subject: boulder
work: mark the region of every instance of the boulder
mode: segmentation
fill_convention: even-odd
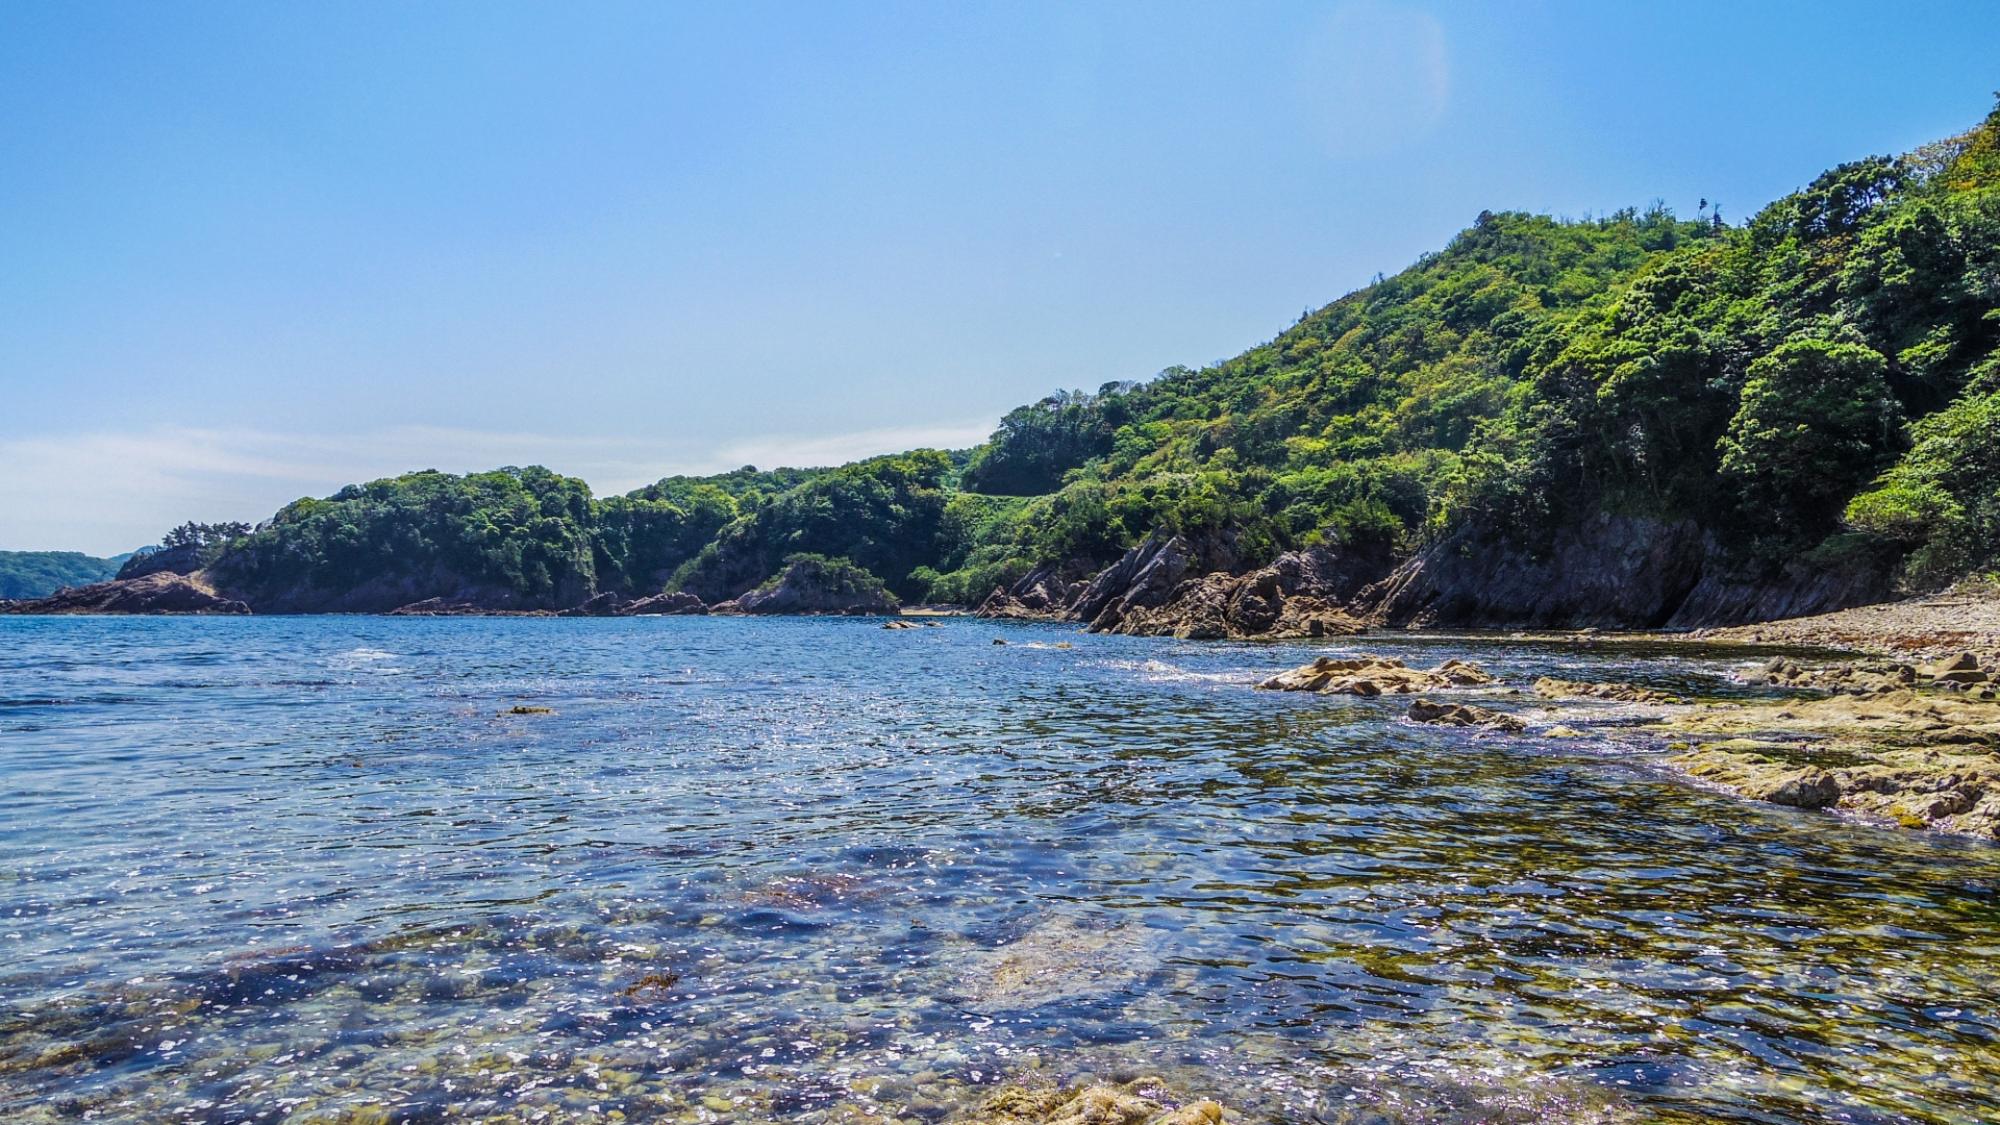
[[[1319,658],[1310,664],[1276,675],[1258,685],[1260,690],[1305,691],[1326,694],[1340,693],[1373,696],[1385,694],[1410,694],[1443,688],[1486,685],[1493,682],[1493,677],[1475,665],[1452,658],[1431,669],[1413,669],[1399,659],[1368,656],[1348,659]]]
[[[1488,708],[1464,704],[1441,704],[1420,698],[1411,702],[1406,715],[1413,722],[1459,727],[1470,727],[1517,733],[1525,731],[1525,724],[1514,716]]]

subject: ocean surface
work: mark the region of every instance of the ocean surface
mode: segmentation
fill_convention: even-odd
[[[1175,1096],[1217,1098],[1245,1122],[2000,1121],[2000,848],[1734,800],[1669,776],[1630,707],[1584,707],[1582,740],[1499,736],[1410,725],[1398,701],[1256,692],[1255,681],[1324,652],[1473,659],[1505,681],[1462,697],[1534,714],[1536,699],[1504,693],[1546,673],[1729,696],[1746,654],[1398,636],[1312,644],[1197,644],[964,620],[898,632],[862,619],[0,618],[0,1119],[9,1122],[942,1121],[1002,1084],[1159,1076]]]

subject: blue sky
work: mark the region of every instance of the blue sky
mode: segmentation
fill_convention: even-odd
[[[920,444],[970,445],[1009,407],[1049,392],[1219,359],[1273,335],[1299,314],[1439,246],[1484,207],[1579,215],[1662,199],[1686,214],[1705,196],[1737,220],[1836,162],[1957,133],[1984,115],[2000,82],[2000,3],[1660,5],[1559,3],[1085,4],[69,4],[0,0],[0,547],[128,550],[184,518],[257,520],[292,498],[400,470],[544,463],[618,492],[671,472],[833,461]]]

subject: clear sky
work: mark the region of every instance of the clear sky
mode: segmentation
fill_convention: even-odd
[[[671,472],[829,462],[921,444],[971,445],[1010,407],[1049,392],[1216,360],[1275,335],[1297,315],[1437,247],[1486,207],[1579,215],[1662,199],[1686,215],[1706,196],[1738,220],[1834,163],[1959,132],[1985,114],[2000,83],[2000,2],[1671,5],[1627,3],[550,3],[0,3],[0,547],[129,550],[185,518],[258,520],[289,499],[395,471],[543,463],[618,492]]]

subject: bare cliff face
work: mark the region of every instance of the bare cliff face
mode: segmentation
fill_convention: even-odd
[[[1864,555],[1834,563],[1755,565],[1738,562],[1694,523],[1600,515],[1537,550],[1496,533],[1460,532],[1398,562],[1384,549],[1321,547],[1283,554],[1262,567],[1243,569],[1225,541],[1204,542],[1158,533],[1094,575],[1082,576],[1074,566],[1039,568],[1006,589],[996,589],[979,608],[981,616],[1073,621],[1099,632],[1207,638],[1342,635],[1365,627],[1694,628],[1808,615],[1891,597],[1892,560]]]
[[[1367,579],[1377,576],[1387,563],[1364,554],[1319,548],[1286,553],[1262,568],[1243,571],[1233,542],[1223,537],[1199,538],[1156,534],[1086,581],[1065,578],[1063,568],[1040,568],[1005,590],[995,590],[978,610],[982,616],[1077,621],[1096,632],[1212,639],[1232,637],[1340,635],[1360,631],[1362,623],[1343,608]]]
[[[1395,625],[1552,628],[1585,626],[1683,629],[1800,616],[1883,600],[1891,596],[1892,559],[1862,556],[1836,563],[1747,564],[1734,559],[1694,522],[1601,515],[1584,524],[1564,529],[1544,550],[1531,550],[1500,535],[1469,530],[1450,536],[1406,560],[1359,596],[1369,616]]]

